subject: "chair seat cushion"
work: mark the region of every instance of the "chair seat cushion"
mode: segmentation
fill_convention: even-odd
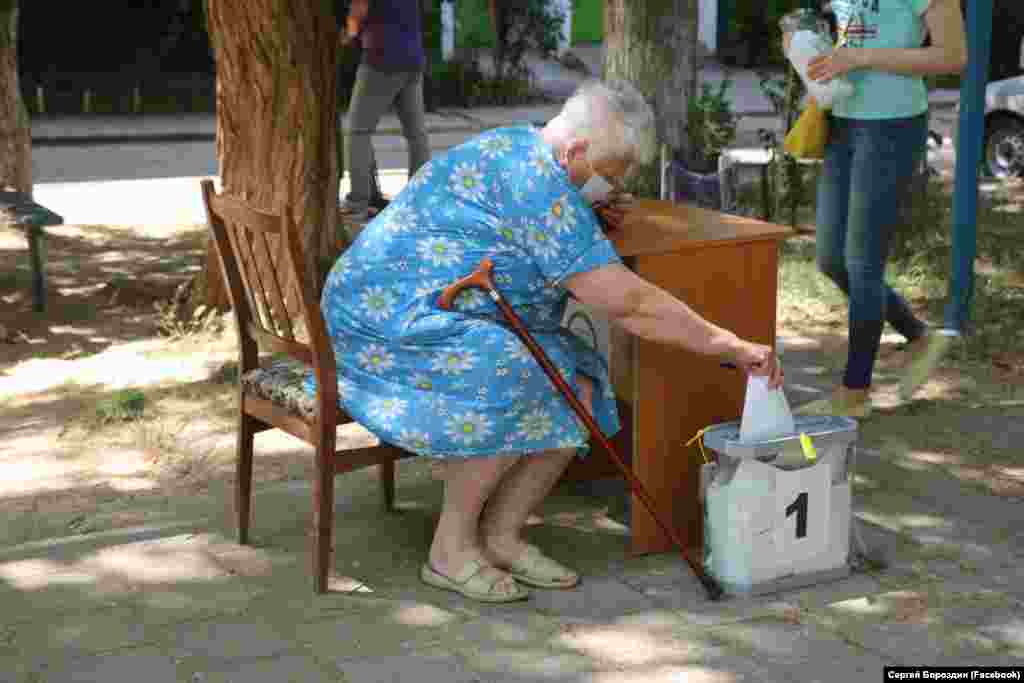
[[[301,361],[293,358],[283,358],[269,361],[257,368],[242,375],[241,381],[244,392],[272,402],[286,409],[290,413],[306,420],[315,420],[317,403],[315,398],[308,393],[304,385],[305,380],[310,367]]]

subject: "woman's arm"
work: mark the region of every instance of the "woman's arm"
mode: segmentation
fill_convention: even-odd
[[[967,61],[966,39],[959,0],[934,0],[923,16],[931,36],[930,47],[910,48],[839,48],[829,55],[816,58],[808,65],[808,75],[810,79],[824,82],[854,70],[871,70],[918,76],[957,73],[963,70]]]
[[[644,280],[623,265],[611,265],[574,275],[566,280],[566,285],[577,299],[606,313],[612,321],[633,334],[650,341],[677,346],[704,355],[728,358],[749,371],[770,376],[773,384],[781,383],[781,372],[778,368],[774,353],[769,347],[744,341],[731,332],[715,325],[704,319],[683,302],[660,288]]]

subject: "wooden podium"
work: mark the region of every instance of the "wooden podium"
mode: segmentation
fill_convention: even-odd
[[[624,429],[614,440],[621,456],[632,463],[633,471],[654,499],[658,512],[671,521],[691,552],[700,552],[703,536],[703,513],[698,498],[701,458],[698,448],[684,445],[702,428],[741,417],[746,380],[743,372],[722,368],[719,360],[620,334],[613,336],[611,365]],[[623,231],[612,240],[624,260],[638,275],[678,297],[707,319],[748,340],[772,345],[775,341],[779,241],[792,234],[788,227],[658,200],[638,200],[629,210]],[[673,547],[669,538],[663,534],[635,494],[631,506],[632,551],[639,554],[668,551]],[[622,476],[606,454],[596,446],[587,460],[571,465],[565,479],[578,480]]]

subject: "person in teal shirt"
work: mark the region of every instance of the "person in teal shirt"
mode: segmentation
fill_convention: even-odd
[[[798,408],[803,414],[826,413],[866,419],[871,412],[870,387],[883,327],[886,322],[907,339],[909,352],[899,393],[907,400],[924,382],[941,357],[949,338],[932,331],[884,280],[891,239],[900,222],[900,209],[915,171],[921,165],[926,148],[928,99],[923,76],[961,72],[966,62],[966,43],[959,0],[832,0],[840,47],[808,64],[808,77],[821,83],[844,75],[855,87],[854,95],[833,104],[827,145],[818,189],[816,222],[818,268],[849,297],[848,358],[843,381],[830,397]],[[926,34],[931,36],[930,45],[924,46]]]

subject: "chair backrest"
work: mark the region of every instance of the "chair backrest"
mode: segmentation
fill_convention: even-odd
[[[240,374],[256,368],[259,351],[289,354],[313,366],[322,398],[330,405],[336,404],[337,381],[334,354],[318,302],[306,278],[298,230],[287,209],[274,213],[254,208],[241,199],[225,194],[217,195],[212,180],[202,180],[201,185],[210,230],[235,314],[240,345]],[[300,338],[303,327],[308,341]]]

